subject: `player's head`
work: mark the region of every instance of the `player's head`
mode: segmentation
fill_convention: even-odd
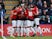
[[[25,6],[24,2],[23,4],[22,2],[21,7],[24,8]]]

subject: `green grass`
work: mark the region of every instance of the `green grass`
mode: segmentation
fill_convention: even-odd
[[[5,38],[9,39],[52,39],[52,36],[45,36],[41,37],[39,36],[35,36],[33,37],[14,37],[16,38],[8,37]],[[2,39],[2,37],[0,37],[0,39]]]
[[[0,37],[0,39],[2,39],[2,37]]]

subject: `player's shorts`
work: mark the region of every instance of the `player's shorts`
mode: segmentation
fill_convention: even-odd
[[[32,25],[31,24],[32,28],[34,25],[34,21],[30,21],[33,23],[31,23]]]
[[[33,26],[34,22],[29,20],[25,20],[25,26]]]
[[[40,23],[39,22],[40,18],[35,18],[34,21],[35,25],[39,25]]]
[[[12,27],[16,27],[17,25],[17,21],[16,20],[12,20]]]
[[[17,20],[17,27],[23,27],[24,23],[24,21],[22,20]]]

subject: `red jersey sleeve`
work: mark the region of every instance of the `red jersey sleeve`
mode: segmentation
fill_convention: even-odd
[[[36,7],[34,7],[34,14],[37,15],[39,14],[38,8]]]
[[[11,19],[16,19],[17,18],[17,11],[16,10],[12,10],[10,16]],[[14,15],[15,13],[16,15]]]
[[[36,8],[36,14],[39,14],[38,8],[36,6],[35,10]]]

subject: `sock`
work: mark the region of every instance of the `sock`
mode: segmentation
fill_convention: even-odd
[[[21,28],[21,36],[23,36],[23,31],[24,33],[23,29],[25,28]]]
[[[25,27],[24,29],[24,33],[27,33],[27,31]]]
[[[38,31],[40,34],[41,36],[42,32],[41,29],[42,28],[38,27]]]
[[[32,26],[31,29],[35,34],[36,32]]]
[[[14,28],[12,26],[12,30],[9,31],[11,36],[13,36],[14,32]]]
[[[19,37],[20,35],[20,28],[17,28],[17,31]]]
[[[27,28],[27,36],[29,36],[30,28]]]
[[[37,33],[37,26],[34,27],[35,33]]]

